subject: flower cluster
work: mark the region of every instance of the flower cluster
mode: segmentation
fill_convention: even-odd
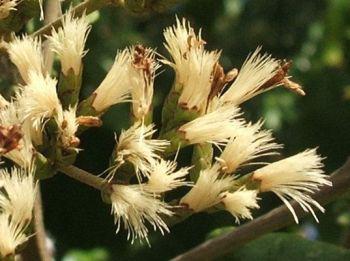
[[[61,65],[60,79],[53,78],[45,67],[41,39],[28,36],[14,37],[6,46],[11,61],[17,68],[22,80],[10,101],[0,97],[0,153],[17,165],[9,172],[2,170],[0,177],[0,195],[0,227],[7,239],[0,238],[0,252],[3,257],[11,253],[27,239],[26,229],[31,217],[36,188],[36,180],[54,175],[59,167],[72,164],[80,151],[78,135],[88,128],[102,126],[100,117],[114,105],[126,102],[130,103],[131,123],[128,128],[115,135],[115,145],[103,184],[98,186],[109,204],[118,230],[125,228],[132,242],[136,239],[148,241],[148,225],[163,233],[169,231],[168,220],[180,209],[192,214],[197,212],[227,210],[238,224],[242,219],[253,219],[253,209],[259,208],[259,193],[273,191],[287,206],[298,223],[297,217],[288,200],[296,200],[305,211],[311,212],[317,220],[313,207],[325,211],[310,195],[324,185],[332,185],[322,170],[321,158],[313,148],[274,163],[267,163],[268,157],[277,154],[282,145],[276,143],[270,130],[263,130],[263,121],[253,123],[245,121],[240,105],[257,95],[281,85],[304,96],[301,86],[291,80],[288,71],[291,64],[261,53],[260,47],[250,54],[239,70],[233,69],[225,73],[219,62],[221,51],[210,51],[205,48],[205,42],[186,20],[176,19],[176,25],[164,30],[165,46],[172,59],[160,58],[154,49],[136,45],[118,51],[113,64],[100,84],[86,100],[79,101],[79,93],[83,71],[83,58],[86,53],[85,44],[90,28],[84,13],[79,19],[69,10],[58,29],[52,29],[50,35],[46,37],[52,52],[56,53]],[[161,127],[153,124],[152,109],[155,76],[162,63],[173,68],[176,74],[173,86],[164,104]],[[192,166],[178,167],[177,156],[187,146],[193,146]],[[182,186],[188,192],[169,202],[165,194]],[[244,176],[242,170],[246,166],[260,166]],[[17,193],[22,190],[28,195],[22,199]],[[53,173],[46,172],[54,168]]]

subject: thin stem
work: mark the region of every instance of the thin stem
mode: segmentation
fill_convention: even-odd
[[[86,171],[71,165],[69,166],[60,166],[59,169],[61,172],[72,178],[92,187],[98,190],[102,190],[103,189],[106,182],[103,178],[98,177]]]
[[[207,241],[189,251],[182,254],[172,259],[177,261],[182,260],[212,260],[224,255],[252,240],[253,240],[265,234],[282,228],[292,224],[294,219],[286,206],[281,206],[254,220],[239,227],[232,232]],[[331,175],[332,187],[324,186],[317,192],[313,194],[313,198],[321,204],[324,205],[333,201],[339,196],[349,191],[350,187],[350,158],[345,164]],[[291,204],[299,218],[301,218],[309,214],[301,209],[297,202],[292,201]]]
[[[45,229],[43,221],[43,215],[42,211],[41,198],[40,188],[38,185],[38,189],[34,206],[34,213],[31,225],[31,227],[33,230],[33,236],[29,238],[28,242],[27,242],[26,246],[21,253],[22,260],[34,260],[51,261],[52,259],[46,247],[46,236]]]
[[[38,251],[42,261],[50,261],[53,259],[50,252],[47,248],[46,240],[47,238],[45,229],[43,216],[42,201],[40,186],[38,186],[38,189],[35,203],[34,208],[34,220],[35,236],[37,244]]]
[[[75,16],[81,16],[85,11],[87,15],[88,14],[93,12],[107,5],[113,4],[116,5],[120,5],[122,1],[118,0],[85,0],[85,1],[79,4],[72,9],[73,12]],[[62,23],[62,22],[64,15],[50,23],[44,26],[32,34],[32,36],[50,35],[52,28],[58,28]]]

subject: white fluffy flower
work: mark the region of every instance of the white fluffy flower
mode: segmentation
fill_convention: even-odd
[[[225,102],[230,102],[236,105],[238,105],[251,98],[276,86],[277,85],[269,86],[266,88],[261,88],[266,82],[275,76],[277,72],[280,68],[280,61],[275,59],[271,58],[271,56],[266,54],[261,55],[260,52],[261,48],[260,47],[255,50],[255,52],[248,57],[244,63],[236,79],[225,93],[221,96],[221,100]]]
[[[128,76],[130,81],[132,100],[132,105],[133,113],[135,118],[141,120],[146,116],[150,109],[152,103],[154,88],[154,80],[156,75],[156,71],[160,66],[155,59],[155,51],[149,48],[145,48],[141,45],[137,45],[130,49],[130,55],[132,58],[131,64],[129,66],[129,71]]]
[[[153,124],[146,126],[141,123],[136,123],[126,131],[122,131],[117,142],[115,154],[115,158],[116,168],[122,164],[126,161],[132,163],[135,168],[137,175],[140,181],[140,171],[144,174],[148,173],[152,164],[153,164],[156,159],[160,159],[160,156],[156,153],[163,151],[169,144],[169,142],[165,140],[159,140],[150,138],[156,131]],[[113,175],[115,170],[110,173]]]
[[[281,148],[281,146],[273,142],[273,138],[270,131],[260,130],[263,123],[259,122],[255,124],[250,123],[244,126],[237,128],[233,131],[230,139],[220,157],[216,158],[221,165],[223,170],[228,173],[232,173],[236,171],[239,166],[245,165],[249,165],[249,162],[257,158],[269,155],[273,155],[278,154],[275,149]]]
[[[4,258],[10,255],[14,255],[17,247],[27,241],[28,237],[25,233],[26,227],[27,229],[28,224],[20,223],[16,222],[16,220],[12,219],[11,219],[9,215],[1,212],[0,217],[0,229],[1,233],[0,242],[0,257]]]
[[[251,209],[255,208],[259,208],[259,204],[258,206],[257,201],[258,200],[257,195],[258,191],[254,190],[247,190],[247,189],[243,187],[238,190],[232,193],[228,192],[224,193],[223,196],[222,202],[224,205],[225,209],[231,213],[235,218],[236,223],[240,223],[240,219],[253,219],[251,212]]]
[[[67,110],[61,111],[57,114],[56,120],[59,130],[59,137],[61,141],[64,148],[68,148],[75,147],[79,145],[79,139],[75,136],[79,126],[77,121],[76,114],[76,107],[71,107]]]
[[[97,110],[95,111],[101,112],[113,105],[119,103],[126,102],[128,99],[131,91],[128,73],[129,69],[130,59],[130,53],[126,48],[125,50],[117,54],[113,65],[105,78],[99,86],[94,92],[95,97],[92,106]]]
[[[31,220],[34,203],[35,200],[37,187],[34,181],[33,169],[26,169],[13,167],[10,172],[5,169],[0,169],[1,192],[0,193],[0,209],[5,213],[9,214],[13,220],[17,223],[27,223]]]
[[[225,105],[212,112],[197,118],[183,125],[179,128],[179,132],[183,133],[186,140],[191,144],[202,143],[207,142],[215,144],[222,144],[227,143],[233,132],[243,124],[242,120],[237,118],[241,115],[239,107],[234,107],[230,105]]]
[[[174,161],[168,161],[161,159],[159,159],[152,164],[148,174],[148,182],[143,187],[148,191],[154,193],[161,193],[172,190],[178,187],[191,185],[191,182],[186,182],[186,177],[188,174],[190,168],[182,168],[176,171],[177,163]]]
[[[156,198],[150,193],[146,192],[140,185],[113,185],[113,193],[111,194],[112,208],[112,213],[114,216],[117,227],[117,232],[120,230],[121,226],[128,230],[128,239],[131,238],[132,242],[136,239],[145,240],[148,242],[148,231],[145,222],[151,224],[154,230],[159,229],[162,234],[166,231],[168,232],[169,230],[165,222],[163,221],[161,216],[171,216],[173,213],[169,210],[169,206],[165,203]]]
[[[17,148],[10,151],[3,155],[4,157],[8,158],[16,163],[23,168],[29,168],[32,164],[34,149],[32,142],[33,137],[32,136],[34,132],[30,131],[34,128],[27,126],[24,121],[23,116],[19,110],[20,106],[17,102],[10,102],[7,106],[0,111],[0,125],[4,127],[9,127],[14,125],[21,126],[22,135],[22,139],[20,139]]]
[[[19,1],[20,0],[2,0],[0,3],[0,19],[4,19],[7,18],[12,10],[16,10],[16,7]]]
[[[200,33],[197,37],[193,29],[187,21],[184,18],[181,23],[177,17],[175,26],[165,29],[164,36],[166,41],[165,46],[171,55],[173,61],[163,60],[164,63],[173,67],[176,72],[176,80],[179,86],[175,86],[181,93],[179,99],[179,105],[187,109],[203,112],[205,111],[209,94],[211,90],[212,76],[215,65],[218,61],[221,52],[214,51],[210,52],[205,50],[204,47],[205,42],[202,39]]]
[[[327,179],[327,175],[323,174],[322,168],[321,157],[316,154],[316,149],[310,149],[295,155],[268,165],[255,171],[252,177],[253,180],[260,181],[260,192],[271,191],[277,195],[286,205],[294,216],[296,223],[298,223],[298,219],[294,210],[289,202],[290,199],[294,199],[301,206],[304,211],[313,213],[312,214],[317,222],[318,220],[312,208],[312,205],[324,213],[324,208],[316,201],[312,199],[311,194],[318,190],[320,186],[332,186],[332,182]]]
[[[213,70],[215,65],[218,61],[220,53],[216,51],[209,52],[205,51],[203,47],[193,48],[187,53],[186,61],[183,65],[186,69],[187,75],[182,77],[183,79],[183,83],[181,94],[178,101],[179,105],[185,108],[190,110],[194,110],[204,112],[206,108],[207,104],[208,97],[211,91],[212,77]]]
[[[49,76],[44,77],[43,75],[35,73],[30,73],[30,81],[28,85],[23,88],[21,94],[18,95],[18,99],[19,105],[25,119],[30,119],[36,129],[40,129],[44,120],[53,116],[62,109],[59,99],[57,95],[56,88],[57,80],[53,79]]]
[[[82,57],[87,53],[84,50],[85,43],[89,32],[90,31],[90,27],[85,14],[78,18],[74,18],[74,14],[71,9],[64,15],[62,26],[57,31],[53,29],[51,34],[48,38],[50,42],[52,50],[57,53],[60,59],[62,68],[62,71],[66,76],[71,68],[76,76],[81,72]]]
[[[181,199],[180,204],[186,205],[190,209],[196,212],[199,212],[207,209],[219,203],[223,198],[222,192],[225,192],[233,186],[234,179],[230,176],[226,176],[220,177],[219,167],[216,165],[212,166],[214,167],[201,171],[197,181],[193,188]]]
[[[188,71],[188,66],[186,66],[187,61],[187,57],[188,51],[192,48],[197,48],[201,46],[205,43],[202,39],[200,32],[198,36],[197,36],[192,28],[185,18],[182,19],[182,23],[177,17],[176,20],[176,26],[166,28],[164,31],[164,36],[166,43],[164,44],[166,48],[172,57],[172,62],[165,60],[162,61],[167,64],[168,64],[174,68],[176,72],[177,81],[181,84],[183,84],[189,73]]]
[[[16,37],[8,44],[7,49],[11,60],[16,66],[22,78],[26,84],[30,84],[30,76],[33,72],[39,75],[44,75],[43,59],[41,42],[40,38],[34,38],[30,36],[23,36],[22,38]]]

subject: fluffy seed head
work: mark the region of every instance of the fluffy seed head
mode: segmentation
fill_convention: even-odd
[[[294,216],[296,223],[298,223],[298,219],[295,212],[288,201],[288,200],[293,199],[299,203],[303,210],[312,213],[316,221],[318,220],[312,208],[312,205],[324,213],[324,208],[309,195],[320,189],[318,188],[325,185],[331,186],[332,184],[322,170],[323,165],[321,162],[322,158],[316,154],[316,149],[310,149],[295,155],[268,165],[255,171],[252,177],[253,180],[260,181],[260,192],[271,191],[277,195],[286,205]]]
[[[119,231],[122,225],[128,232],[128,239],[132,240],[133,243],[135,239],[145,240],[148,244],[148,229],[145,223],[147,222],[152,226],[154,230],[159,229],[163,235],[165,231],[170,232],[166,224],[162,219],[161,216],[170,216],[173,214],[169,209],[168,205],[155,197],[150,193],[146,192],[140,185],[130,185],[126,186],[122,185],[113,185],[113,193],[111,194],[112,208],[112,213],[114,216],[117,227],[117,232]]]
[[[257,201],[258,200],[257,195],[258,191],[254,190],[248,190],[243,187],[238,190],[232,193],[226,192],[223,195],[222,203],[224,204],[226,210],[230,212],[235,218],[236,223],[240,223],[240,219],[253,219],[251,212],[251,209],[255,208],[259,208],[259,204],[258,206]]]
[[[85,14],[78,18],[74,18],[74,14],[71,9],[65,14],[63,19],[62,26],[56,31],[53,27],[51,34],[48,38],[50,42],[52,50],[57,53],[60,59],[62,68],[62,71],[66,76],[71,68],[76,76],[81,72],[82,59],[86,52],[84,48],[87,37],[90,30],[90,27],[87,21]]]
[[[201,171],[198,179],[196,183],[192,189],[181,199],[180,203],[187,206],[195,212],[199,212],[207,209],[219,203],[223,198],[223,193],[229,189],[233,186],[233,178],[229,176],[220,177],[219,168],[216,164],[212,168]]]

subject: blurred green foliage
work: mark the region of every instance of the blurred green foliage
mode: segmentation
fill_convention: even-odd
[[[176,16],[187,18],[195,28],[202,28],[202,33],[209,49],[223,49],[221,61],[226,70],[240,66],[248,54],[258,46],[262,45],[264,50],[279,58],[285,58],[294,60],[294,66],[292,71],[293,79],[304,86],[307,96],[299,97],[282,89],[264,94],[244,104],[245,117],[254,121],[263,117],[267,128],[272,128],[278,141],[285,144],[284,155],[290,155],[306,148],[319,146],[319,151],[325,158],[326,171],[330,171],[340,166],[350,154],[350,102],[349,98],[350,72],[350,8],[348,0],[321,0],[317,1],[277,0],[263,1],[241,0],[191,0],[183,1],[171,9],[161,13],[135,14],[130,11],[109,7],[91,15],[93,26],[87,44],[89,51],[84,60],[84,69],[82,97],[87,97],[102,80],[113,61],[117,50],[133,44],[139,43],[156,48],[160,54],[167,55],[163,46],[162,32],[165,27],[173,24]],[[115,229],[109,206],[102,203],[98,192],[77,183],[62,175],[58,175],[52,179],[44,181],[43,189],[46,223],[56,247],[58,260],[71,249],[91,249],[102,246],[111,254],[112,260],[135,259],[163,260],[174,256],[204,241],[210,231],[220,228],[234,225],[234,220],[228,213],[218,213],[213,215],[199,214],[172,228],[171,233],[162,236],[158,233],[151,233],[152,249],[137,243],[133,245],[126,241],[126,233],[115,234]],[[77,166],[96,174],[101,173],[106,167],[114,144],[114,133],[128,126],[128,105],[117,106],[103,117],[104,124],[102,128],[88,130],[81,138],[83,151],[79,154]],[[318,239],[336,244],[340,244],[346,230],[339,220],[345,220],[349,210],[349,200],[345,198],[338,202],[338,206],[328,206],[325,215],[319,214],[321,223],[317,227]],[[156,78],[155,117],[156,122],[160,121],[159,113],[165,96],[171,86],[174,76],[169,67]],[[103,258],[89,259],[86,255],[96,255],[96,251],[84,253],[74,252],[67,255],[72,258],[64,260],[109,260],[107,255]],[[268,194],[264,199],[264,208],[255,215],[263,213],[281,203]],[[300,225],[287,229],[293,232],[303,229]],[[294,237],[285,236],[284,241],[295,241]],[[249,254],[251,244],[242,250]],[[326,245],[316,245],[323,251]],[[273,245],[267,251],[272,251]]]

